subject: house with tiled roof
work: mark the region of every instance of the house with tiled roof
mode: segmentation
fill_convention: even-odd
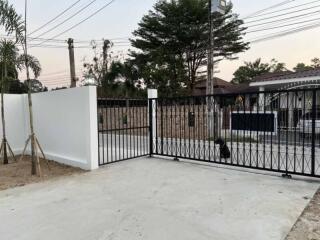
[[[264,74],[255,78],[250,84],[250,87],[259,87],[260,91],[269,90],[285,90],[292,89],[307,88],[320,87],[320,68],[316,68],[318,69],[313,69],[309,70],[294,72],[290,71],[286,71],[277,73],[272,73]]]

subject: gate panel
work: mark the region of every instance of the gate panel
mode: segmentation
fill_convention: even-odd
[[[102,165],[149,155],[149,130],[148,107],[148,100],[144,99],[98,99],[98,110],[99,154],[99,164]]]
[[[236,94],[228,94],[208,96],[156,99],[153,105],[156,116],[155,121],[156,130],[152,138],[152,154],[177,158],[181,158],[263,170],[291,174],[320,177],[320,144],[319,140],[320,132],[320,103],[319,99],[320,89],[298,89],[293,90],[262,92],[255,92]],[[218,138],[224,140],[219,143],[215,142]],[[224,149],[229,149],[229,155]]]

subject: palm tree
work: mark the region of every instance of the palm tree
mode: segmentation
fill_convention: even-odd
[[[0,42],[0,57],[2,65],[1,84],[1,116],[3,135],[0,151],[3,155],[3,162],[5,164],[9,164],[7,150],[8,147],[14,159],[14,155],[8,142],[6,136],[5,120],[4,111],[4,93],[7,87],[8,79],[9,81],[8,74],[8,66],[12,66],[13,64],[12,63],[16,62],[17,57],[18,55],[18,51],[14,43],[10,41],[4,40]]]
[[[37,174],[37,167],[38,165],[39,175],[41,175],[39,159],[36,156],[37,148],[39,147],[41,151],[41,149],[39,144],[34,133],[33,117],[32,104],[31,89],[31,85],[29,69],[30,65],[28,57],[27,48],[27,0],[25,0],[25,17],[23,21],[21,15],[17,14],[13,6],[9,4],[7,0],[0,0],[0,24],[8,34],[15,34],[16,42],[21,44],[23,48],[24,52],[24,58],[25,68],[27,75],[27,80],[29,84],[28,97],[29,114],[30,128],[30,137],[28,141],[32,142],[31,143],[31,154],[32,168],[31,172],[33,176]]]
[[[8,159],[7,146],[9,150],[14,159],[14,155],[8,142],[6,136],[5,120],[4,109],[4,94],[7,90],[8,86],[8,83],[11,78],[17,79],[18,75],[18,71],[24,70],[24,63],[25,55],[19,55],[16,45],[13,41],[2,40],[0,43],[0,63],[2,67],[1,82],[1,117],[3,133],[3,137],[1,145],[1,149],[3,154],[3,161],[5,165],[9,163]],[[41,71],[41,66],[39,62],[34,56],[28,55],[27,57],[29,60],[30,66],[36,78],[40,75]],[[11,76],[8,75],[8,69],[12,70],[11,71]]]

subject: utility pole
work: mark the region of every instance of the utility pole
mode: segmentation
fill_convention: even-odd
[[[112,44],[110,40],[104,40],[103,49],[103,77],[105,78],[106,75],[108,71],[108,52],[109,48],[113,45]]]
[[[70,67],[71,84],[70,86],[71,88],[75,88],[76,86],[77,78],[76,80],[75,65],[74,48],[74,41],[71,37],[70,39],[69,37],[68,42],[69,55]]]
[[[208,10],[209,32],[208,57],[207,75],[207,95],[214,95],[215,80],[214,75],[214,43],[213,20],[213,14],[219,13],[221,14],[225,14],[226,5],[226,0],[208,0]],[[214,97],[208,97],[208,131],[209,137],[213,137],[217,136],[217,132],[220,127],[219,107],[216,105]],[[218,110],[218,114],[214,111]]]
[[[225,14],[225,10],[227,5],[226,0],[209,0],[208,14],[209,28],[209,36],[208,53],[207,70],[208,74],[207,85],[207,95],[213,95],[214,93],[214,88],[215,84],[214,77],[214,42],[213,21],[213,14],[217,13],[224,14]]]
[[[209,26],[209,37],[208,52],[207,71],[207,86],[206,91],[207,95],[212,95],[213,93],[212,89],[213,89],[212,85],[213,85],[213,48],[214,42],[212,24],[212,0],[209,0],[208,14]]]

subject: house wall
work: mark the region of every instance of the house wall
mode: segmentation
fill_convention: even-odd
[[[35,133],[47,158],[61,163],[81,168],[86,170],[90,170],[98,168],[98,148],[96,87],[86,87],[32,94],[34,119]],[[6,103],[6,119],[9,124],[7,130],[8,134],[8,138],[16,154],[21,154],[24,145],[29,133],[29,116],[27,95],[5,96],[9,99]]]

